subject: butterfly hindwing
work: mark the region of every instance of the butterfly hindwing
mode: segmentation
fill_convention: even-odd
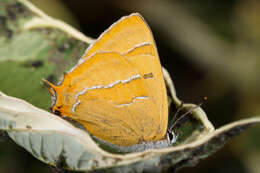
[[[53,111],[59,111],[63,116],[67,116],[80,122],[86,127],[88,131],[97,137],[114,144],[124,146],[133,145],[143,141],[156,141],[162,139],[165,135],[167,127],[168,117],[167,99],[166,90],[160,64],[159,58],[154,40],[150,29],[143,19],[139,14],[133,14],[119,20],[100,36],[94,44],[90,46],[76,67],[67,74],[65,76],[61,84],[57,86],[50,84],[54,90],[52,91],[56,98],[55,103],[52,108]]]

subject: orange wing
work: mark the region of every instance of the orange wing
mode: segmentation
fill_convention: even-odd
[[[168,116],[167,99],[166,90],[161,70],[159,58],[151,31],[143,19],[139,14],[134,14],[124,17],[114,24],[98,38],[96,42],[88,48],[85,54],[76,67],[66,74],[61,85],[57,86],[49,83],[52,88],[51,92],[55,97],[55,102],[52,108],[53,112],[58,111],[64,116],[67,116],[80,122],[86,127],[88,131],[97,137],[114,144],[122,146],[130,146],[145,141],[156,141],[164,138],[167,128]]]

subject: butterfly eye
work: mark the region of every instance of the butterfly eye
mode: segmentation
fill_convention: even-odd
[[[178,135],[174,135],[176,134],[172,131],[169,131],[168,129],[167,134],[167,141],[169,145],[171,145],[177,141],[178,137]]]

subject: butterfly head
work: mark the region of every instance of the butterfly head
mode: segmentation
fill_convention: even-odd
[[[167,138],[167,142],[169,146],[170,146],[176,142],[178,138],[178,134],[175,134],[174,131],[167,130],[167,135],[166,133]]]

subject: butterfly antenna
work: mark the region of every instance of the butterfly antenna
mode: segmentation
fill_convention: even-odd
[[[202,102],[197,105],[193,107],[187,112],[182,115],[173,123],[168,131],[170,131],[171,132],[178,122],[182,119],[187,115],[189,114],[194,110],[199,107],[201,107],[201,105],[203,105],[207,99],[207,97],[204,97],[203,100],[203,102]],[[179,112],[178,110],[177,112]]]
[[[182,100],[181,103],[179,107],[178,106],[177,110],[173,116],[173,117],[170,122],[169,124],[171,128],[172,125],[175,121],[177,117],[177,116],[182,109],[183,108],[183,104],[184,104]]]

